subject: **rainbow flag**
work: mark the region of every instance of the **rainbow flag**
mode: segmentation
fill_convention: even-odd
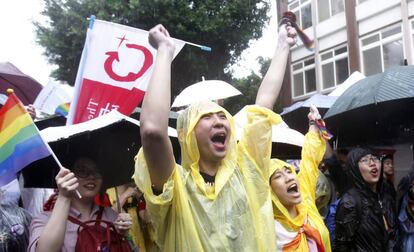
[[[7,184],[16,178],[16,173],[21,170],[29,164],[37,160],[44,158],[51,154],[40,136],[39,132],[33,122],[23,105],[16,95],[11,91],[7,100],[3,107],[0,110],[0,186]]]
[[[64,103],[58,106],[55,110],[55,114],[65,116],[63,117],[67,117],[70,107],[70,103],[68,102],[69,103]]]

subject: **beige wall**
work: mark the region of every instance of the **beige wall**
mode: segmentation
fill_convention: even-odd
[[[413,154],[412,145],[410,144],[397,144],[399,145],[387,146],[375,146],[375,148],[388,149],[394,149],[395,151],[394,155],[395,177],[396,187],[401,178],[408,174],[414,161],[413,160]]]

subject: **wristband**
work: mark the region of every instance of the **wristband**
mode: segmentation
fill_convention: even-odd
[[[324,139],[326,140],[330,140],[331,139],[333,135],[328,131],[325,125],[325,122],[321,119],[319,119],[315,121],[316,125],[319,129],[320,136]]]

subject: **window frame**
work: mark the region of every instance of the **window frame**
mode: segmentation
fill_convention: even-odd
[[[402,27],[402,23],[397,23],[399,24],[392,25],[360,37],[359,41],[360,49],[360,62],[363,74],[367,75],[366,74],[363,53],[368,50],[376,47],[380,47],[381,69],[384,73],[384,64],[385,66],[384,57],[384,45],[396,41],[401,40],[404,45],[404,39]],[[397,33],[383,38],[383,33],[390,31],[398,27],[399,25],[400,31]],[[367,44],[363,45],[362,41],[368,38],[375,37],[373,36],[378,36],[378,40]],[[403,45],[402,47],[403,55],[403,59],[406,58],[406,53]]]
[[[292,82],[291,89],[292,99],[294,100],[299,99],[303,97],[306,97],[317,92],[317,86],[316,84],[315,90],[310,92],[306,92],[306,84],[307,86],[305,72],[308,70],[314,69],[315,73],[315,80],[316,82],[317,71],[315,62],[315,58],[316,57],[312,56],[311,57],[307,57],[296,61],[291,63],[290,68],[291,66],[291,84]],[[294,75],[299,73],[302,73],[303,93],[303,94],[296,96],[295,95],[295,90]],[[313,63],[305,66],[305,62],[309,60],[313,60]],[[303,66],[299,68],[294,70],[294,67],[298,65],[299,63]]]
[[[311,28],[314,24],[313,25],[312,14],[312,0],[291,0],[289,1],[288,2],[288,10],[294,13],[296,13],[298,10],[299,15],[297,17],[297,22],[296,22],[299,27],[303,27],[302,20],[302,8],[306,6],[306,5],[310,5],[311,11],[311,16],[310,18],[311,22],[311,26],[304,29],[306,29]],[[296,4],[298,5],[293,8],[290,7],[293,5],[295,5]]]
[[[340,13],[344,12],[345,10],[345,0],[339,0],[342,1],[344,8],[344,10],[335,14],[331,13],[333,12],[332,7],[332,1],[336,1],[334,0],[327,0],[328,2],[328,7],[329,15],[326,19],[322,20],[320,20],[320,18],[319,13],[320,13],[319,9],[320,4],[320,0],[318,0],[317,3],[318,6],[317,7],[318,19],[317,17],[318,23],[319,23],[323,22],[329,19],[333,16],[338,15]]]
[[[412,41],[411,47],[412,45],[412,51],[414,51],[414,17],[411,21],[410,19],[411,31],[411,41],[412,39],[411,43]]]
[[[338,82],[337,77],[337,61],[341,60],[346,58],[348,63],[347,68],[348,66],[348,78],[350,74],[349,57],[348,45],[346,44],[342,44],[331,49],[320,52],[319,56],[320,62],[320,74],[321,90],[322,92],[334,89],[334,88],[343,83],[336,83]],[[330,87],[324,88],[323,66],[329,64],[333,62],[333,71],[334,85]],[[346,48],[346,51],[336,55],[335,51]],[[331,57],[327,59],[322,59],[323,56],[330,53],[331,53]]]

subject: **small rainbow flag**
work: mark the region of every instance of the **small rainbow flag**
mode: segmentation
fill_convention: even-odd
[[[21,170],[29,164],[37,160],[44,158],[51,154],[42,139],[30,116],[17,96],[10,90],[8,90],[9,95],[7,100],[3,107],[0,110],[0,186],[7,184],[16,178],[16,173]]]
[[[64,103],[58,106],[55,110],[55,114],[65,116],[63,117],[67,117],[69,111],[70,105],[69,101],[68,103]]]
[[[325,123],[323,119],[320,119],[316,120],[316,126],[319,128],[320,136],[326,140],[326,141],[330,140],[333,136],[327,129]]]

